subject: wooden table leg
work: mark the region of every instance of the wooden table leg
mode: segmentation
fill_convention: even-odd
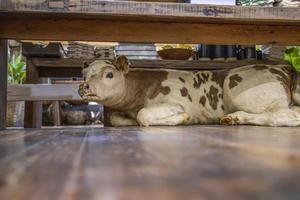
[[[60,105],[60,101],[54,101],[53,104],[53,113],[51,114],[53,114],[52,118],[53,116],[53,120],[54,126],[61,126],[61,112]]]
[[[103,121],[104,119],[103,123],[105,127],[110,127],[112,126],[110,121],[110,117],[112,113],[112,110],[107,107],[104,106],[103,109]]]
[[[42,109],[43,111],[42,105],[42,101],[37,101],[35,102],[26,102],[25,105],[24,125],[25,128],[41,128],[42,124]],[[39,76],[37,68],[34,65],[29,58],[28,60],[27,58],[26,73],[26,83],[29,84],[35,84],[39,83]]]
[[[0,130],[4,130],[6,127],[6,118],[7,100],[7,65],[8,59],[7,61],[8,49],[8,45],[7,40],[1,40],[0,38]]]

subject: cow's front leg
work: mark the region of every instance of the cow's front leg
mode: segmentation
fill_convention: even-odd
[[[137,126],[138,124],[135,118],[131,118],[133,117],[129,114],[124,112],[113,112],[110,117],[110,122],[112,126]]]
[[[177,104],[161,103],[160,104],[156,104],[149,106],[146,107],[142,109],[138,112],[137,119],[138,123],[142,126],[159,125],[174,125],[185,124],[189,121],[190,117],[184,110],[182,106]]]

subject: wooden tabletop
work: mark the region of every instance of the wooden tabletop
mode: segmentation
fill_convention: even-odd
[[[207,5],[176,3],[144,2],[77,0],[28,0],[24,1],[16,0],[0,0],[0,38],[50,40],[75,40],[90,41],[113,42],[151,42],[225,44],[259,44],[274,43],[287,45],[288,44],[296,45],[300,43],[299,35],[300,31],[300,8],[248,7],[235,6]]]
[[[254,64],[266,64],[270,65],[283,64],[287,64],[286,61],[275,59],[277,60],[266,59],[262,60],[250,59],[244,59],[246,60],[226,61],[215,61],[185,60],[130,60],[130,67],[133,68],[163,69],[188,70],[190,71],[201,70],[219,70],[228,69]],[[38,69],[40,77],[82,77],[82,66],[85,61],[82,59],[58,58],[26,58],[30,60],[34,67]]]
[[[0,199],[30,199],[34,200],[47,199],[69,200],[84,199],[185,199],[273,199],[300,199],[300,135],[299,128],[277,128],[246,126],[225,127],[221,126],[190,126],[188,127],[111,128],[98,128],[27,130],[7,130],[0,133]]]

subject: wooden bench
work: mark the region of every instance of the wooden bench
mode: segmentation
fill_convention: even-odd
[[[78,94],[78,84],[23,84],[21,85],[8,85],[7,92],[7,100],[10,101],[50,101],[71,100],[81,100],[81,98]]]
[[[78,85],[74,84],[70,85],[69,84],[61,85],[45,85],[39,84],[38,80],[43,77],[82,77],[81,71],[84,60],[64,58],[27,58],[27,60],[29,71],[36,71],[38,75],[32,78],[30,72],[27,78],[30,80],[36,80],[31,84],[8,86],[8,101],[30,101],[26,103],[25,116],[25,127],[30,128],[40,128],[42,125],[42,120],[37,120],[38,117],[42,117],[42,101],[51,100],[55,101],[66,100],[80,100],[77,90],[78,90]],[[227,69],[255,63],[268,64],[274,64],[284,62],[279,60],[263,60],[259,61],[255,60],[221,61],[196,61],[190,60],[186,61],[168,60],[131,60],[131,68],[159,68],[183,70],[214,70]],[[104,119],[107,123],[104,124],[109,124],[108,120]],[[107,107],[105,110],[108,111]]]

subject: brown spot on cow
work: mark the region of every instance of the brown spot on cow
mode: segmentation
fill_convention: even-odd
[[[188,94],[188,98],[191,103],[192,101],[192,99],[190,94]]]
[[[218,94],[218,89],[216,87],[212,86],[210,88],[207,97],[208,95],[208,100],[211,107],[215,110],[217,109],[218,101],[219,103]]]
[[[161,94],[165,95],[169,94],[171,90],[169,86],[161,86],[156,89],[158,90],[154,90],[152,94],[151,96],[150,94],[150,99],[153,99],[161,93]]]
[[[181,96],[186,97],[188,95],[188,91],[186,87],[184,87],[180,89],[181,95]]]
[[[221,105],[221,109],[224,110],[224,105]]]
[[[201,78],[199,73],[195,75],[197,76],[193,78],[195,79],[193,79],[194,81],[193,87],[197,89],[198,87],[199,89],[201,85],[205,83],[205,80]]]
[[[205,96],[201,96],[200,101],[199,99],[199,103],[201,103],[204,107],[206,103],[206,99]]]
[[[213,72],[212,75],[211,81],[216,82],[222,89],[224,81],[225,77],[227,74],[225,71],[220,71],[218,72]]]
[[[181,96],[184,97],[188,97],[189,101],[192,102],[192,99],[190,94],[189,93],[187,88],[185,87],[184,87],[180,89]]]
[[[252,67],[258,71],[260,71],[268,69],[268,67],[264,65],[254,65],[256,66]]]
[[[166,87],[161,87],[160,90],[160,94],[161,92],[164,96],[165,95],[169,94],[171,90],[169,86],[164,86]]]
[[[231,89],[237,86],[240,81],[241,83],[242,79],[238,74],[235,74],[229,77],[229,88]]]
[[[291,98],[291,78],[288,73],[282,71],[279,69],[284,69],[282,68],[278,69],[274,68],[270,68],[269,70],[271,73],[276,75],[276,78],[284,88],[289,98],[290,100]]]
[[[184,79],[181,77],[179,77],[179,80],[184,83],[185,83],[185,79]]]
[[[202,73],[201,75],[205,83],[206,82],[207,82],[209,78],[209,74],[205,73]]]

